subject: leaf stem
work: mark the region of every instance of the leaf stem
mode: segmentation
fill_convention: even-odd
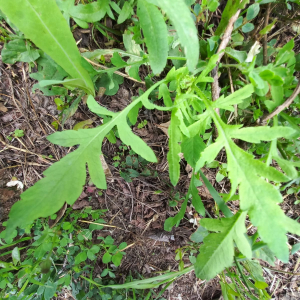
[[[243,273],[239,264],[235,256],[234,255],[234,260],[238,270],[241,275],[246,286],[249,291],[249,292],[253,297],[254,295],[252,293],[252,292],[248,284],[244,274]]]

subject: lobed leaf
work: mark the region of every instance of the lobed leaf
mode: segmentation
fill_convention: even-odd
[[[196,169],[202,166],[205,160],[211,160],[212,156],[209,152],[210,148],[215,150],[214,156],[219,148],[225,147],[227,155],[227,168],[231,184],[231,195],[233,195],[239,186],[240,204],[240,208],[245,211],[248,210],[250,219],[254,226],[258,227],[258,232],[262,239],[270,248],[278,258],[285,262],[288,261],[288,257],[289,253],[287,245],[286,232],[296,232],[300,233],[300,224],[286,217],[284,213],[278,205],[282,201],[282,197],[278,189],[261,177],[277,182],[284,182],[289,180],[289,178],[274,168],[268,166],[262,162],[254,159],[253,155],[247,153],[236,145],[231,138],[242,138],[253,141],[260,140],[271,140],[281,136],[289,136],[295,134],[294,130],[290,128],[276,127],[271,128],[265,127],[260,127],[240,129],[238,127],[225,124],[216,113],[211,103],[200,90],[196,90],[198,94],[204,102],[218,129],[219,136],[216,142],[218,145],[214,147],[213,144],[205,149],[196,165]]]
[[[199,278],[208,280],[213,278],[226,267],[230,267],[233,263],[234,251],[234,241],[240,250],[247,258],[251,258],[252,252],[250,245],[245,234],[247,231],[245,225],[245,220],[247,212],[240,211],[230,218],[223,218],[219,220],[211,219],[202,219],[200,222],[201,225],[210,231],[219,232],[217,233],[212,233],[205,237],[203,241],[204,243],[200,248],[200,253],[195,264],[195,275]]]
[[[221,108],[229,110],[233,110],[232,105],[239,104],[243,102],[243,100],[249,97],[253,94],[254,90],[253,85],[251,84],[249,84],[238,90],[233,93],[225,98],[222,96],[215,102],[212,104],[214,108],[215,107]]]
[[[6,233],[8,238],[16,227],[24,228],[28,224],[32,223],[37,217],[46,217],[53,214],[59,210],[65,202],[72,205],[80,195],[86,179],[86,165],[87,163],[92,182],[100,189],[106,189],[106,184],[105,177],[100,158],[102,143],[104,139],[114,126],[117,126],[121,139],[126,143],[132,146],[134,151],[149,161],[156,162],[156,158],[151,149],[140,138],[133,134],[127,122],[127,115],[131,109],[151,93],[161,82],[158,82],[149,89],[140,97],[130,104],[122,111],[118,113],[112,113],[102,107],[96,102],[91,95],[88,99],[88,105],[93,111],[111,115],[112,119],[108,122],[96,128],[90,129],[79,129],[78,131],[68,130],[61,132],[57,132],[49,136],[48,139],[52,143],[68,147],[79,145],[77,149],[54,164],[44,172],[45,177],[39,181],[32,187],[21,194],[21,201],[14,204],[10,212]]]
[[[272,127],[265,126],[261,127],[253,127],[243,128],[236,130],[234,130],[234,132],[229,133],[230,136],[236,138],[252,143],[259,143],[262,141],[270,141],[278,138],[281,137],[289,138],[295,134],[295,130],[289,127],[277,126],[279,127]]]

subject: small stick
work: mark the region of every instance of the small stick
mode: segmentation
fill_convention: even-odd
[[[79,220],[77,221],[86,223],[90,224],[93,224],[105,227],[108,227],[120,229],[126,231],[127,231],[127,230],[120,227],[114,226],[115,225],[110,225],[99,223],[88,221],[83,220]]]
[[[123,251],[135,245],[135,243],[133,243],[129,245],[124,248],[117,251],[115,252],[117,253],[121,251]]]
[[[123,77],[131,80],[135,82],[140,83],[144,85],[145,85],[145,82],[143,81],[139,81],[134,78],[133,78],[128,75],[118,71],[114,71],[114,73]],[[86,61],[87,61],[91,64],[95,66],[99,67],[105,70],[109,68],[100,64],[96,63],[91,60],[87,59],[89,58],[84,57]]]
[[[233,82],[230,68],[229,66],[228,70],[228,74],[230,83],[231,92],[233,95],[234,91]],[[237,104],[235,104],[234,107],[234,116],[236,119],[238,115],[237,108]],[[227,124],[228,124],[232,121],[233,117],[233,112],[231,112],[230,116],[229,116]],[[226,62],[227,65],[228,63],[228,58],[229,57],[225,56]]]
[[[238,18],[241,11],[242,10],[238,10],[234,16],[233,15],[229,21],[229,22],[222,38],[222,41],[218,49],[217,53],[220,53],[219,56],[218,60],[215,67],[212,71],[212,76],[214,80],[212,84],[212,100],[215,101],[219,98],[220,91],[218,79],[218,65],[220,61],[224,54],[225,53],[220,51],[222,51],[226,48],[230,40],[233,29],[234,24],[235,22]],[[216,109],[216,110],[219,115],[219,109]]]
[[[263,48],[263,65],[267,65],[268,61],[267,44],[268,39],[267,34],[264,35]],[[265,18],[264,27],[266,27],[267,26],[269,22],[269,18],[271,9],[271,3],[268,3]]]
[[[5,144],[5,147],[16,150],[20,151],[34,155],[38,156],[41,159],[45,162],[49,164],[52,164],[44,158],[43,157],[42,155],[32,152],[31,151],[19,148],[9,145],[3,141],[0,141],[4,146]],[[47,159],[55,161],[55,159],[49,158],[47,158]],[[5,150],[6,149],[4,149],[0,151],[1,152]]]
[[[300,273],[296,273],[280,270],[279,270],[272,268],[264,266],[263,268],[265,268],[276,272],[281,273],[288,274],[294,276],[300,276]]]
[[[294,100],[300,92],[300,79],[294,91],[290,97],[281,105],[276,108],[273,112],[263,117],[258,123],[264,123],[268,120],[272,118],[276,115],[277,115],[282,111],[291,105]]]

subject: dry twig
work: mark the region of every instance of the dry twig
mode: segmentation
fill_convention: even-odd
[[[114,71],[114,73],[123,77],[131,80],[138,83],[145,85],[145,82],[143,81],[139,81],[134,78],[133,78],[128,75],[118,71]],[[110,68],[103,65],[96,63],[89,59],[84,57],[86,61],[87,61],[91,64],[105,70]]]
[[[47,161],[42,155],[32,152],[28,150],[23,149],[12,146],[8,144],[3,141],[0,141],[8,150],[9,148],[12,149],[23,152],[38,156],[42,161],[48,164],[51,164],[51,162]],[[56,160],[48,157],[46,158],[49,160],[51,160],[55,161]],[[5,148],[0,151],[1,152],[5,150],[6,150]]]
[[[276,115],[277,115],[282,111],[291,105],[291,104],[300,92],[300,79],[294,91],[290,97],[281,105],[276,108],[272,113],[268,114],[261,119],[258,123],[264,124],[262,123],[264,123],[268,120],[272,118]]]
[[[219,53],[219,57],[216,66],[212,71],[212,76],[214,80],[212,84],[212,100],[214,101],[218,99],[220,91],[218,79],[218,64],[222,58],[224,54],[224,50],[227,46],[231,38],[231,36],[233,28],[235,22],[238,18],[241,10],[238,10],[235,15],[231,17],[228,24],[224,34],[222,38],[222,41],[218,49],[217,53]]]

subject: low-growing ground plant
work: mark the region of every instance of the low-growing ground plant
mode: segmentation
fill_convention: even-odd
[[[90,206],[80,211],[73,211],[70,207],[65,213],[62,220],[56,224],[58,220],[56,214],[44,219],[39,219],[33,224],[22,230],[18,230],[14,241],[9,244],[4,244],[1,248],[4,252],[1,257],[12,256],[12,263],[1,262],[1,299],[50,299],[64,290],[78,299],[83,299],[86,294],[91,297],[97,292],[90,287],[85,287],[85,280],[81,280],[81,276],[91,276],[94,272],[96,260],[101,261],[106,266],[98,278],[97,283],[111,283],[115,276],[115,272],[110,265],[119,266],[125,252],[121,251],[127,247],[126,242],[115,246],[112,236],[101,237],[95,240],[94,230],[102,230],[108,224],[101,218],[106,211],[100,210],[93,210]],[[5,251],[5,249],[12,249],[13,250]]]
[[[180,0],[172,1],[160,0],[116,1],[102,0],[80,3],[74,6],[74,1],[0,0],[0,8],[6,21],[18,34],[9,38],[2,52],[3,61],[10,64],[19,61],[38,64],[38,71],[30,75],[39,82],[34,87],[49,96],[61,96],[54,101],[61,112],[60,119],[53,123],[55,130],[62,128],[68,118],[74,114],[80,101],[85,101],[90,111],[103,121],[97,128],[85,128],[85,123],[72,130],[62,130],[47,137],[51,143],[76,149],[44,171],[45,177],[21,194],[21,200],[12,207],[2,238],[10,245],[21,229],[28,234],[32,223],[36,239],[22,260],[17,247],[12,250],[12,263],[2,263],[4,278],[1,282],[4,297],[37,294],[49,300],[59,288],[66,286],[78,291],[71,283],[73,278],[82,278],[94,286],[103,299],[118,299],[117,297],[105,298],[105,289],[147,289],[171,282],[182,275],[192,271],[202,280],[210,280],[219,274],[224,299],[269,299],[261,268],[256,258],[274,264],[275,257],[285,263],[289,261],[290,250],[287,244],[287,233],[300,235],[300,223],[286,216],[278,204],[283,201],[282,193],[299,194],[299,101],[300,85],[295,73],[300,71],[300,57],[294,53],[295,38],[276,48],[276,39],[266,39],[278,19],[269,20],[271,7],[276,1],[227,1],[218,25],[209,22],[220,4],[217,0],[206,0],[201,2]],[[121,175],[128,183],[133,177],[156,175],[146,171],[144,175],[140,168],[147,162],[158,162],[155,153],[142,139],[133,133],[131,126],[136,124],[141,107],[146,109],[170,112],[170,122],[168,130],[169,150],[167,155],[170,183],[176,187],[180,177],[180,162],[183,158],[191,168],[189,189],[184,198],[174,196],[170,206],[182,203],[179,212],[165,221],[164,230],[171,231],[184,217],[187,205],[191,203],[200,220],[197,231],[192,235],[193,244],[177,250],[176,258],[179,262],[179,271],[166,273],[157,277],[118,285],[104,283],[93,278],[89,265],[80,266],[86,259],[94,260],[101,251],[103,263],[119,264],[126,245],[114,246],[113,240],[107,238],[94,245],[90,241],[93,224],[76,236],[75,242],[69,235],[79,229],[76,224],[66,220],[49,229],[46,222],[34,220],[54,215],[65,203],[72,205],[79,197],[85,184],[87,167],[92,182],[100,189],[106,189],[106,180],[100,158],[102,143],[106,138],[114,144],[118,138],[123,142],[114,158],[114,166],[123,168]],[[80,53],[70,30],[70,18],[80,27],[99,31],[111,41],[116,37],[123,40],[124,49],[99,49]],[[148,87],[126,107],[122,111],[114,112],[99,104],[95,99],[98,94],[115,95],[125,76]],[[204,167],[217,169],[216,182],[229,179],[232,190],[227,194],[219,194],[202,172]],[[203,181],[216,203],[217,218],[211,218],[201,200],[197,188]],[[106,16],[120,24],[129,25],[124,32],[109,28],[100,22]],[[253,22],[261,10],[265,10],[265,23],[256,28]],[[239,200],[239,211],[231,211],[227,205],[230,200]],[[299,5],[298,1],[287,1],[283,4],[288,10]],[[139,71],[141,66],[150,72],[142,82]],[[254,234],[247,234],[246,221],[256,229]],[[221,164],[215,159],[221,151],[227,162]],[[182,257],[189,255],[191,266],[185,268]],[[71,270],[64,266],[63,256],[72,261]],[[100,275],[114,277],[114,273],[108,268]],[[106,55],[110,55],[110,66],[103,66]],[[62,244],[74,244],[67,254]],[[197,31],[196,23],[202,22],[203,32]],[[136,127],[142,128],[148,124],[142,120]],[[120,73],[118,69],[125,69],[125,73]]]

